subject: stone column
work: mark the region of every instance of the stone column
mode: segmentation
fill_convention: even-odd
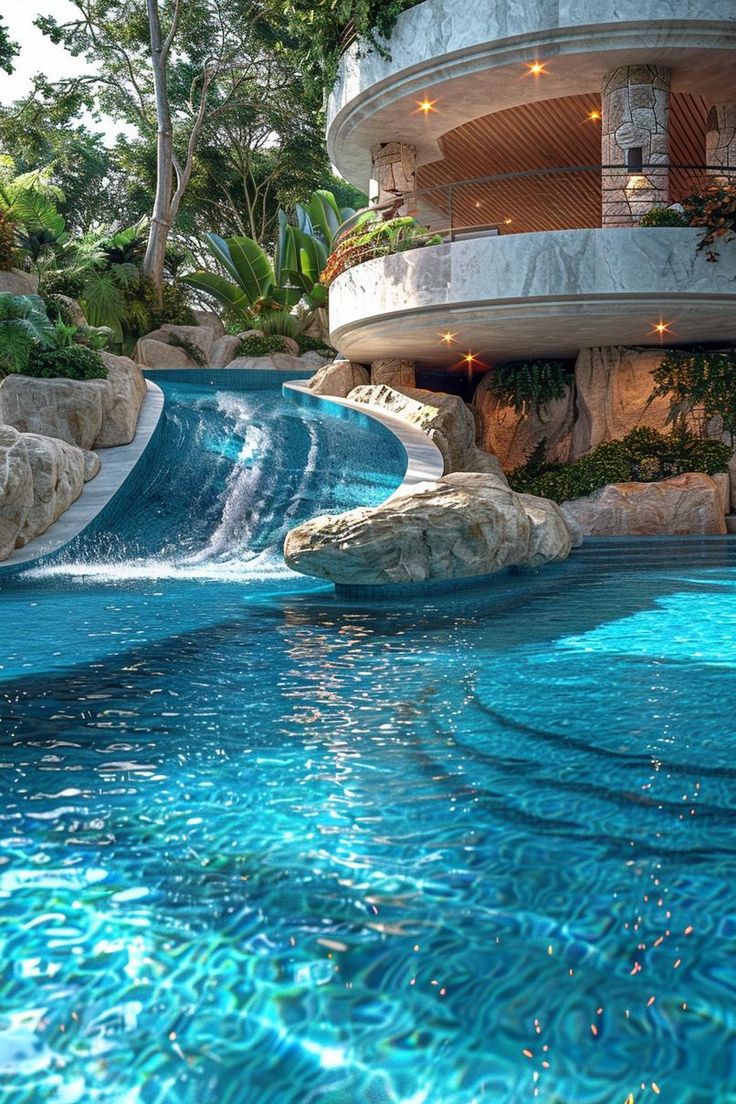
[[[602,95],[602,165],[613,167],[602,170],[602,226],[607,227],[636,225],[641,217],[653,207],[667,204],[669,188],[668,149],[669,107],[671,76],[667,68],[655,65],[636,65],[616,68],[604,76]]]
[[[372,147],[373,169],[372,175],[377,187],[377,194],[370,197],[372,202],[383,204],[399,198],[409,192],[413,192],[416,187],[416,147],[398,142],[388,142]],[[397,214],[411,213],[403,204]]]
[[[736,103],[727,103],[712,106],[708,114],[706,140],[706,164],[708,168],[708,174],[720,180],[732,183],[736,182]],[[724,172],[718,171],[721,166]]]

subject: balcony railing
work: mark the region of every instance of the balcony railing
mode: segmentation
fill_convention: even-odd
[[[414,215],[419,222],[450,240],[487,235],[582,228],[601,227],[604,190],[617,191],[630,188],[633,200],[635,191],[658,192],[657,203],[668,204],[679,202],[724,179],[736,185],[736,170],[714,165],[642,164],[634,171],[619,165],[582,165],[535,169],[476,177],[418,188],[379,205],[387,217],[398,212]],[[666,177],[666,192],[660,191]]]

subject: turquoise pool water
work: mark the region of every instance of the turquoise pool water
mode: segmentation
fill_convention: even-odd
[[[736,852],[733,732],[736,619],[736,546],[726,540],[593,544],[565,564],[468,592],[360,608],[284,571],[277,556],[285,509],[291,518],[382,498],[398,480],[399,454],[384,459],[374,429],[291,410],[275,394],[243,395],[173,387],[146,487],[129,486],[104,531],[85,536],[58,562],[0,582],[0,933],[0,1099],[14,1103],[151,1104],[614,1104],[625,1100],[728,1104],[736,1100],[735,990]],[[364,474],[355,490],[350,462]]]

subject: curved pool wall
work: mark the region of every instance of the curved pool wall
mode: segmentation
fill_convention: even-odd
[[[298,580],[281,562],[281,545],[287,529],[314,514],[376,504],[389,497],[401,481],[406,469],[406,454],[400,442],[385,426],[357,410],[349,425],[336,423],[326,412],[296,410],[280,399],[282,373],[246,370],[154,370],[147,375],[163,387],[166,403],[163,415],[133,471],[118,492],[76,538],[35,564],[97,563],[136,560],[144,571],[155,562],[183,571],[226,568],[236,575],[249,562],[268,558],[271,568]],[[273,499],[268,520],[258,516],[259,499]],[[213,533],[218,540],[207,543]]]
[[[357,427],[292,409],[272,395],[229,392],[224,409],[210,389],[191,386],[167,405],[157,479],[120,513],[117,555],[96,538],[81,546],[85,561],[46,565],[0,581],[0,1098],[20,1104],[481,1104],[603,1104],[660,1099],[670,1104],[733,1104],[736,922],[736,792],[733,760],[736,635],[736,544],[726,538],[597,541],[549,572],[467,592],[359,607],[297,576],[277,577],[272,512],[291,498],[297,514],[356,493],[340,464]],[[267,546],[257,569],[207,574],[192,564],[192,547],[168,554],[156,513],[193,498],[182,469],[208,473],[196,489],[209,521],[248,477],[248,457],[260,458],[258,533]],[[290,470],[311,431],[335,461],[305,492]],[[218,565],[209,537],[196,529],[182,535]],[[142,517],[152,519],[144,547],[125,544]],[[273,429],[273,449],[257,436]]]

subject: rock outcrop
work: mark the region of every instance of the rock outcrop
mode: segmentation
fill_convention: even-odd
[[[0,270],[0,294],[23,295],[33,295],[38,294],[38,288],[39,284],[38,277],[17,269]]]
[[[199,366],[195,360],[183,348],[170,344],[166,341],[159,338],[149,335],[138,340],[133,354],[135,362],[142,367],[150,369],[169,368],[195,368]],[[161,331],[153,331],[154,335]]]
[[[342,585],[381,585],[461,579],[492,574],[512,566],[537,567],[547,562],[566,559],[574,542],[561,510],[553,503],[511,491],[497,475],[472,472],[450,474],[435,482],[427,482],[376,507],[356,509],[340,515],[323,516],[301,524],[287,535],[284,551],[286,562],[294,570]]]
[[[370,376],[369,371],[364,365],[346,360],[336,360],[321,367],[309,381],[309,388],[318,395],[346,398],[355,388],[370,384]]]
[[[382,359],[373,361],[370,368],[370,382],[374,385],[383,385],[400,389],[416,387],[416,366],[413,360],[394,358]]]
[[[6,559],[10,554],[47,530],[80,495],[85,481],[85,473],[91,473],[95,465],[90,465],[88,453],[63,441],[31,433],[20,433],[9,425],[0,425],[0,560]]]
[[[573,430],[571,459],[579,458],[600,444],[623,437],[634,428],[644,426],[668,432],[669,399],[665,397],[648,402],[654,386],[651,372],[661,364],[663,354],[661,350],[612,346],[582,350],[577,358],[575,376],[577,416]]]
[[[476,458],[475,419],[469,407],[458,396],[416,388],[399,390],[385,386],[359,386],[349,393],[349,398],[358,403],[375,406],[409,423],[424,433],[439,448],[444,460],[446,474],[458,471],[473,470],[472,461]]]
[[[520,415],[514,409],[499,402],[492,390],[493,373],[489,372],[480,382],[473,396],[472,409],[476,417],[477,443],[481,449],[497,455],[503,468],[508,471],[522,465],[540,443],[545,440],[547,460],[565,462],[570,458],[573,426],[575,415],[574,386],[569,387],[564,398],[550,402],[527,416]]]
[[[585,536],[692,535],[725,534],[726,530],[723,511],[722,491],[713,479],[701,473],[688,473],[655,483],[623,483],[607,485],[590,496],[563,503],[561,508],[567,520],[578,525]]]
[[[24,433],[35,433],[60,439],[84,449],[111,447],[129,443],[134,437],[140,408],[146,392],[146,385],[140,367],[128,358],[101,353],[109,374],[106,380],[79,381],[62,378],[44,379],[15,375],[7,376],[0,385],[0,421]]]

